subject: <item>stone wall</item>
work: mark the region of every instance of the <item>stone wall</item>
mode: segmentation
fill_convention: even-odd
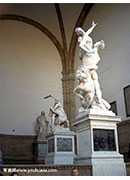
[[[126,120],[122,121],[122,122],[118,124],[118,128],[119,142],[119,147],[120,153],[124,155],[125,161],[127,162],[129,161],[130,163],[130,120]]]
[[[34,159],[33,152],[33,143],[35,139],[35,136],[31,136],[15,135],[4,135],[0,134],[0,144],[3,156],[3,159],[4,163],[12,163],[10,164],[16,163],[14,164],[21,163],[19,164],[26,163],[32,163]]]
[[[58,98],[63,103],[62,82],[61,80],[62,76],[61,72],[62,68],[61,61],[56,49],[53,44],[48,38],[48,37],[35,27],[27,23],[31,22],[25,18],[22,19],[26,21],[25,23],[19,21],[7,20],[4,21],[0,20],[0,26],[2,27],[0,30],[1,37],[0,46],[0,52],[1,56],[0,61],[0,95],[1,99],[0,110],[0,133],[4,134],[8,134],[12,135],[14,131],[18,135],[34,135],[34,129],[35,121],[43,109],[48,116],[48,109],[53,103],[53,99],[44,100],[40,98],[49,94],[51,94]],[[13,16],[13,18],[17,18],[17,16]],[[43,17],[44,15],[40,16]]]

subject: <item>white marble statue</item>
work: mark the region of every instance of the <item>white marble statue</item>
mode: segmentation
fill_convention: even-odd
[[[107,101],[103,99],[101,90],[98,78],[97,70],[98,68],[98,64],[100,60],[100,57],[98,53],[99,48],[103,49],[105,46],[105,44],[103,40],[99,41],[94,44],[92,38],[89,36],[90,34],[96,26],[97,25],[93,22],[92,21],[92,25],[86,32],[81,28],[80,27],[76,28],[75,32],[77,33],[78,37],[78,43],[80,51],[80,54],[79,54],[81,61],[81,65],[78,69],[76,73],[76,79],[78,80],[78,84],[74,91],[80,98],[81,100],[81,104],[82,106],[80,110],[86,110],[89,108],[96,107],[101,109],[105,111],[110,109],[110,105]]]
[[[36,122],[35,130],[37,135],[38,140],[46,140],[46,137],[48,133],[48,123],[49,123],[45,115],[45,113],[46,112],[42,111],[40,116],[37,117]]]
[[[93,81],[91,77],[91,74],[90,74],[88,69],[86,68],[84,67],[86,66],[81,65],[79,69],[77,70],[76,74],[76,78],[78,81],[78,85],[74,90],[75,94],[80,98],[82,107],[85,109],[88,109],[90,107],[94,100],[94,90]]]
[[[52,131],[54,131],[56,127],[61,128],[61,127],[64,128],[69,128],[69,120],[68,122],[67,116],[64,110],[62,105],[61,105],[60,101],[54,98],[54,104],[51,108],[50,106],[49,117],[50,115],[49,127],[50,127]]]

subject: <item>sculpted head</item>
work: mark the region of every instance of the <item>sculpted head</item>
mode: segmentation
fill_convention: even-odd
[[[75,29],[75,31],[78,36],[78,43],[81,44],[82,44],[83,41],[83,45],[87,47],[86,48],[90,49],[93,48],[93,40],[92,39],[87,32],[85,32],[82,28],[78,27]]]
[[[45,116],[45,111],[41,111],[41,115],[44,116]]]
[[[85,33],[83,29],[79,27],[78,26],[75,30],[76,34],[79,36],[84,36]]]

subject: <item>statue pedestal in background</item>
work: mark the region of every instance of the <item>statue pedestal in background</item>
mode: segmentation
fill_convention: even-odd
[[[35,155],[35,161],[36,163],[45,164],[45,159],[47,155],[47,141],[46,140],[40,141],[37,140],[34,144],[34,149],[35,147],[34,151]]]
[[[47,154],[47,142],[46,138],[47,132],[48,122],[44,111],[42,111],[40,116],[37,117],[36,121],[35,132],[36,130],[37,139],[35,143],[34,142],[34,147],[35,159],[36,163],[46,164],[45,163],[45,158]]]
[[[106,176],[112,176],[116,175],[120,176],[122,175],[126,175],[125,163],[124,162],[123,156],[119,152],[118,145],[117,124],[121,121],[120,117],[115,116],[103,115],[98,115],[88,114],[86,111],[79,113],[74,124],[74,128],[77,135],[78,154],[76,159],[75,157],[75,162],[76,164],[80,164],[91,165],[92,169],[93,175],[101,176],[105,175]]]
[[[53,164],[57,165],[59,164],[64,165],[69,164],[69,165],[73,164],[73,162],[75,155],[74,138],[75,133],[69,130],[69,128],[59,128],[57,127],[53,133],[49,134],[47,138],[48,142],[48,149],[46,161],[47,164]]]
[[[48,122],[48,133],[46,137],[47,137],[47,148],[48,152],[47,153],[46,164],[62,165],[66,165],[66,164],[70,165],[74,163],[73,162],[75,155],[74,139],[75,133],[71,131],[69,125],[69,121],[65,112],[63,106],[58,99],[55,98],[51,95],[44,97],[47,98],[51,97],[53,100],[54,98],[54,103],[52,107],[50,107],[49,116],[50,118]]]

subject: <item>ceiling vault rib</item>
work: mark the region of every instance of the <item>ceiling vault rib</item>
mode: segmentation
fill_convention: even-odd
[[[62,42],[65,54],[66,52],[67,54],[67,43],[65,31],[64,24],[61,11],[60,6],[58,3],[53,4],[55,5],[55,7],[57,15],[59,26],[61,34]]]

